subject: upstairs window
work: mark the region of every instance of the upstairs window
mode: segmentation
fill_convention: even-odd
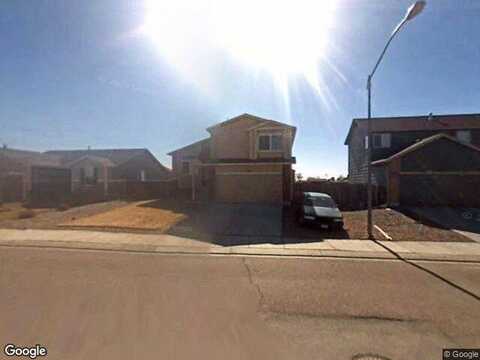
[[[384,133],[380,134],[373,134],[373,139],[372,137],[373,143],[373,148],[390,148],[391,144],[391,134],[389,133]]]
[[[182,173],[185,174],[189,174],[190,172],[190,162],[186,161],[183,161],[182,164]]]
[[[471,132],[468,130],[460,130],[456,132],[456,136],[457,140],[458,140],[465,143],[471,143]]]
[[[279,151],[282,150],[282,139],[281,135],[272,135],[271,138],[271,150],[275,151]]]
[[[261,151],[282,151],[282,135],[272,135],[268,134],[270,135],[260,135],[258,139],[258,149]]]

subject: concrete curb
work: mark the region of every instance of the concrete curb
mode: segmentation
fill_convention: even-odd
[[[415,260],[461,261],[480,262],[480,243],[401,242],[383,241],[379,244],[368,240],[347,239],[343,240],[331,239],[315,242],[300,239],[225,237],[226,243],[240,245],[223,246],[189,238],[163,234],[148,234],[114,233],[96,231],[76,230],[34,230],[0,229],[0,246],[13,246],[96,250],[188,254],[225,255],[289,256],[310,257],[336,257],[357,258],[396,259],[395,255],[385,249],[382,245],[387,247],[404,259]]]
[[[259,245],[244,245],[225,247],[205,243],[186,246],[176,245],[163,245],[144,243],[121,243],[94,241],[66,241],[39,239],[30,240],[26,239],[7,239],[1,238],[0,247],[23,247],[88,250],[114,251],[144,253],[199,255],[225,255],[248,256],[274,256],[316,258],[337,258],[362,259],[397,260],[395,256],[381,247],[377,250],[352,250],[301,248],[301,245],[312,246],[312,244],[298,244],[276,245],[265,244]],[[443,254],[397,251],[403,259],[421,261],[440,261],[480,263],[480,255],[474,254]],[[294,245],[298,245],[295,249]]]

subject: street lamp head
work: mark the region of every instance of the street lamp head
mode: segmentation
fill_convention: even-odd
[[[426,5],[426,1],[417,1],[412,5],[410,6],[405,17],[405,20],[411,20],[419,14],[420,14]]]

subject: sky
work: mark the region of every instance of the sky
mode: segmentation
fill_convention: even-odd
[[[365,117],[367,109],[366,79],[391,32],[404,15],[411,2],[402,0],[230,1],[137,1],[115,0],[89,1],[18,0],[0,2],[0,142],[14,148],[34,150],[147,147],[164,165],[171,166],[168,152],[208,136],[206,127],[243,113],[247,113],[288,123],[298,128],[293,151],[298,161],[294,168],[305,177],[347,175],[347,149],[344,143],[352,118]],[[423,12],[405,26],[392,43],[373,80],[372,116],[396,116],[480,112],[480,0],[429,0]]]

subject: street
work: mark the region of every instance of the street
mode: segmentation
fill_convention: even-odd
[[[416,267],[398,260],[348,259],[158,254],[68,249],[42,249],[15,247],[0,247],[0,337],[3,347],[8,343],[26,346],[42,345],[48,349],[48,359],[146,359],[151,358],[184,359],[349,359],[360,353],[380,354],[393,360],[408,359],[441,359],[441,349],[448,347],[480,347],[480,302],[473,296]],[[480,295],[480,264],[447,262],[415,262],[475,295]]]

